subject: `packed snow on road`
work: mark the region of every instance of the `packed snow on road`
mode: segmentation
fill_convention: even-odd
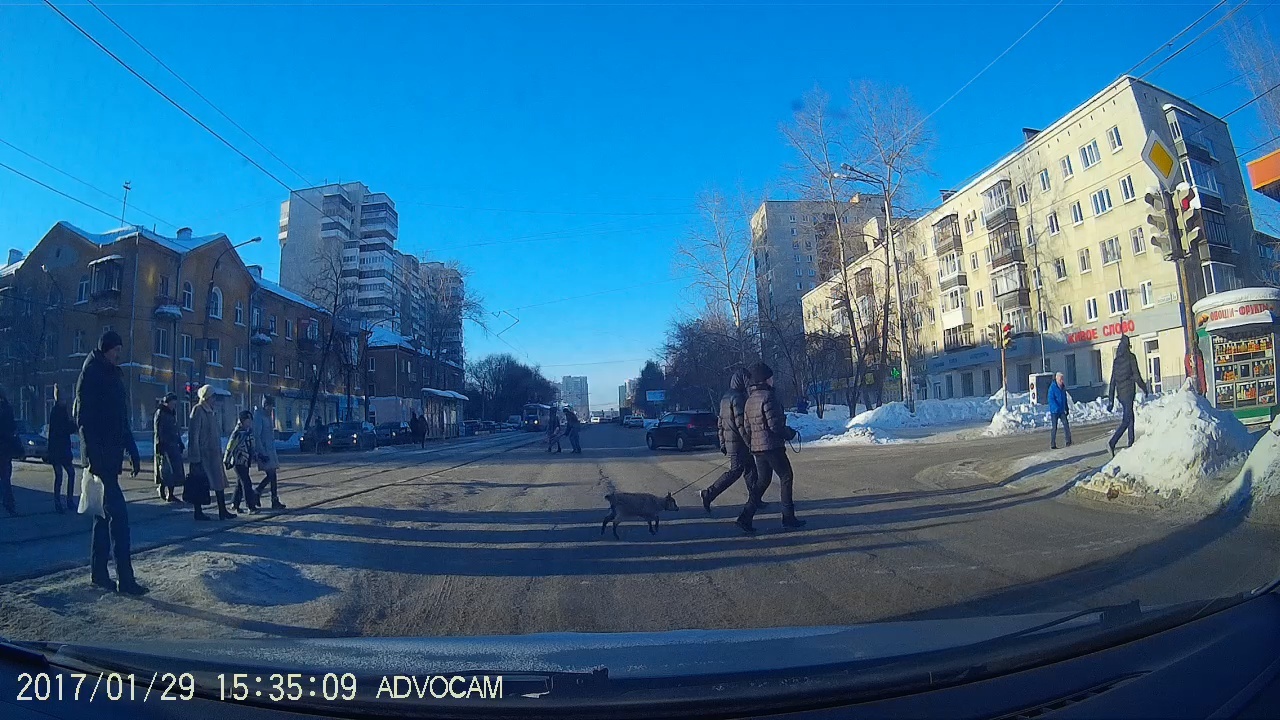
[[[1103,466],[1100,471],[1082,480],[1078,485],[1091,490],[1106,492],[1113,489],[1137,495],[1153,494],[1169,498],[1184,497],[1209,490],[1206,483],[1234,475],[1245,461],[1254,444],[1254,438],[1233,414],[1213,408],[1208,399],[1194,392],[1188,384],[1177,391],[1165,394],[1136,408],[1136,428],[1138,435],[1133,446],[1117,450],[1117,455]]]
[[[1223,504],[1232,509],[1250,509],[1258,507],[1272,498],[1280,495],[1280,417],[1277,417],[1268,429],[1257,442],[1248,458],[1233,480],[1223,492]]]

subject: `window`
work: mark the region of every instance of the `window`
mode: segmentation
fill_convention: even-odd
[[[1127,175],[1120,180],[1120,188],[1122,192],[1122,198],[1124,202],[1130,202],[1136,200],[1136,193],[1131,175]]]
[[[369,372],[375,372],[375,358],[369,358],[368,369]],[[794,216],[792,216],[793,220],[794,222]]]
[[[1121,248],[1118,236],[1114,236],[1103,241],[1100,245],[1101,254],[1104,265],[1108,265],[1112,263],[1117,262],[1121,259]]]
[[[261,351],[253,351],[250,356],[250,368],[252,372],[259,373],[263,372],[262,363],[262,355]]]
[[[181,303],[182,308],[189,311],[193,309],[193,289],[190,282],[184,282],[182,290]]]
[[[984,248],[984,255],[985,263],[989,266],[992,261],[992,255],[990,246]]]
[[[1026,243],[1027,247],[1034,246],[1036,242],[1034,229],[1032,225],[1028,225],[1025,231]]]
[[[799,250],[800,248],[800,241],[798,240],[793,240],[792,245],[793,250]]]
[[[1123,149],[1123,144],[1121,136],[1117,126],[1112,126],[1107,132],[1108,145],[1113,153]]]
[[[169,352],[169,329],[162,327],[156,327],[154,331],[153,340],[153,354],[163,356],[168,356]]]
[[[798,232],[796,228],[792,227],[791,229],[790,227],[790,233],[792,237],[797,236]]]
[[[73,354],[83,354],[85,351],[85,342],[86,334],[84,330],[75,330],[73,337]]]
[[[1079,152],[1083,167],[1087,170],[1099,163],[1101,159],[1099,148],[1095,139],[1087,145],[1080,148]]]
[[[976,304],[976,308],[981,309],[984,307],[984,295],[982,290],[977,290],[975,297]]]
[[[258,306],[251,309],[251,324],[255,332],[262,327],[262,310]]]
[[[158,294],[167,297],[169,296],[170,286],[170,278],[166,275],[160,275],[157,284],[158,288]]]
[[[1205,239],[1208,243],[1225,247],[1232,247],[1228,234],[1224,216],[1220,213],[1205,208],[1201,213]]]
[[[292,378],[292,365],[286,362],[283,369],[284,376],[287,380]]]
[[[1071,327],[1073,324],[1073,313],[1071,305],[1064,305],[1062,308],[1062,317],[1063,327]]]
[[[207,311],[210,318],[218,319],[222,318],[223,299],[221,289],[215,286],[211,289],[208,301],[208,307]]]
[[[808,276],[811,277],[815,277],[816,275],[816,271],[813,267],[808,270]]]
[[[801,255],[797,253],[793,256],[794,258],[794,262],[796,263],[800,263],[801,261]]]
[[[244,325],[244,314],[243,301],[237,300],[234,306],[234,321],[236,325]]]
[[[1182,160],[1182,167],[1184,178],[1197,188],[1221,198],[1221,192],[1215,172],[1211,166],[1197,159],[1190,158]]]
[[[1061,173],[1064,180],[1073,177],[1073,171],[1072,162],[1070,156],[1063,156],[1060,160]]]
[[[1143,227],[1139,226],[1131,229],[1130,234],[1132,251],[1135,256],[1146,253],[1146,244]]]
[[[1141,283],[1139,287],[1141,303],[1144,308],[1152,307],[1155,303],[1155,301],[1152,281],[1148,280]]]
[[[1102,188],[1091,195],[1091,199],[1094,215],[1099,216],[1111,210],[1113,206],[1109,190],[1109,188]]]
[[[1095,322],[1098,318],[1098,307],[1096,298],[1088,298],[1085,303],[1086,309],[1087,322]]]
[[[1067,279],[1067,267],[1065,258],[1057,258],[1054,262],[1056,277],[1060,281]]]
[[[973,234],[975,224],[973,216],[967,216],[964,220],[965,233],[969,235]]]
[[[1032,274],[1033,282],[1036,289],[1042,288],[1042,277],[1040,269],[1038,267],[1033,269]]]
[[[811,250],[813,246],[813,245],[812,241],[808,240],[806,240],[804,244],[806,250]]]
[[[1071,205],[1071,216],[1073,225],[1079,225],[1083,223],[1084,217],[1081,203],[1077,201]]]
[[[206,341],[207,343],[208,363],[212,365],[220,365],[220,340],[216,338],[211,338]]]
[[[44,355],[45,359],[52,359],[57,354],[58,348],[58,333],[51,333],[46,336],[46,340],[44,350]]]
[[[188,360],[192,359],[192,336],[188,334],[182,334],[180,337],[180,358]]]
[[[235,351],[235,356],[234,369],[243,370],[246,366],[246,360],[247,352],[245,348],[241,346],[236,346]]]
[[[972,270],[977,270],[979,267],[978,255],[977,252],[970,252],[970,262]]]
[[[1239,288],[1240,284],[1236,275],[1235,266],[1216,262],[1206,262],[1202,267],[1204,282],[1207,294],[1211,294],[1225,292]]]
[[[285,336],[287,340],[292,340],[294,336],[294,328],[293,321],[289,319],[285,319]]]
[[[1056,212],[1051,212],[1047,217],[1047,222],[1050,235],[1058,235],[1061,231],[1059,221]]]
[[[306,330],[306,337],[311,340],[318,340],[319,338],[320,327],[316,318],[313,317],[309,319]]]
[[[796,290],[799,291],[803,290],[803,283],[801,282],[797,282],[796,285]],[[798,277],[800,275],[800,271],[798,270],[797,269],[797,273]]]
[[[807,262],[811,263],[814,262],[814,256],[810,253],[807,257]]]
[[[269,316],[268,323],[268,329],[269,333],[273,336],[277,334],[277,318],[275,314]]]
[[[790,214],[789,217],[789,222],[794,223],[798,220],[795,214]]]
[[[1018,201],[1019,204],[1025,204],[1029,203],[1030,197],[1030,192],[1028,186],[1024,183],[1018,185],[1016,189]]]
[[[88,301],[89,297],[90,280],[89,276],[85,275],[80,278],[77,291],[77,303],[84,303]]]
[[[1040,185],[1043,192],[1048,192],[1051,188],[1051,184],[1050,173],[1048,169],[1044,169],[1040,171],[1039,176]]]
[[[1091,265],[1090,250],[1087,248],[1078,251],[1078,258],[1079,270],[1081,274],[1087,273],[1091,271]]]
[[[277,374],[277,362],[275,354],[271,354],[268,359],[268,368],[269,374]]]
[[[795,276],[798,277],[802,277],[803,271],[801,268],[796,268],[795,271]]]
[[[1064,356],[1065,374],[1065,383],[1069,386],[1074,386],[1078,383],[1076,357],[1074,354],[1068,354]]]
[[[1129,311],[1129,303],[1126,290],[1122,288],[1108,293],[1108,302],[1110,314],[1115,315],[1126,313]]]

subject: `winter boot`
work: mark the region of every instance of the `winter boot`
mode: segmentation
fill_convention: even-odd
[[[55,511],[60,514],[65,514],[65,510],[60,497],[61,496],[55,495],[54,500]]]
[[[806,521],[796,518],[794,514],[786,514],[782,519],[782,524],[785,529],[795,529],[803,527],[808,523]]]
[[[749,521],[742,517],[738,517],[735,521],[735,525],[743,532],[747,534],[753,534],[757,531]]]
[[[148,593],[149,589],[137,583],[135,579],[130,581],[118,583],[117,590],[118,593],[134,596],[141,596]]]
[[[713,499],[708,490],[704,489],[699,491],[699,495],[706,514],[711,515],[711,503]]]
[[[222,520],[233,519],[237,517],[237,514],[228,511],[226,504],[225,492],[220,490],[216,492],[217,502],[219,509],[219,519]]]

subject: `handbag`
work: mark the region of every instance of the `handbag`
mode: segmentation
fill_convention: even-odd
[[[104,504],[105,487],[101,479],[91,474],[87,466],[83,471],[81,485],[80,502],[77,510],[78,514],[85,514],[97,517],[105,517]]]
[[[183,498],[184,503],[194,505],[206,505],[211,503],[210,484],[209,479],[202,465],[193,465],[186,479]]]
[[[155,462],[156,462],[161,483],[164,487],[173,488],[186,485],[181,461],[175,463],[167,453],[163,453],[156,456]]]

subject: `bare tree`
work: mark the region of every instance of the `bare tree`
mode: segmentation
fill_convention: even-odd
[[[330,392],[336,385],[335,380],[346,380],[349,414],[351,373],[347,369],[353,341],[357,342],[360,334],[356,294],[357,284],[354,278],[344,277],[341,256],[318,252],[313,260],[314,264],[310,287],[306,295],[316,300],[329,313],[329,326],[318,340],[309,378],[311,382],[310,396],[304,428],[312,427],[317,404],[322,392]]]
[[[425,319],[426,333],[425,341],[430,358],[429,386],[442,387],[444,377],[443,362],[450,361],[463,368],[466,358],[459,353],[451,351],[462,347],[463,321],[470,321],[486,329],[482,298],[467,289],[466,279],[471,273],[456,261],[429,261],[423,258],[421,262],[426,299]]]
[[[744,328],[749,325],[755,302],[755,276],[752,270],[752,260],[755,249],[750,228],[746,225],[749,214],[745,201],[733,207],[718,190],[713,190],[700,195],[697,202],[701,221],[677,247],[677,267],[692,274],[694,286],[700,290],[708,306],[720,308],[727,312],[735,327]]]
[[[1254,140],[1257,145],[1275,147],[1275,138],[1280,132],[1280,73],[1280,49],[1264,23],[1246,24],[1232,21],[1231,40],[1228,44],[1234,66],[1241,74],[1247,88],[1258,100],[1252,105],[1261,122],[1261,128]],[[1280,212],[1273,203],[1255,204],[1254,209],[1269,232],[1280,233]],[[1273,260],[1271,270],[1277,269],[1277,262]]]

